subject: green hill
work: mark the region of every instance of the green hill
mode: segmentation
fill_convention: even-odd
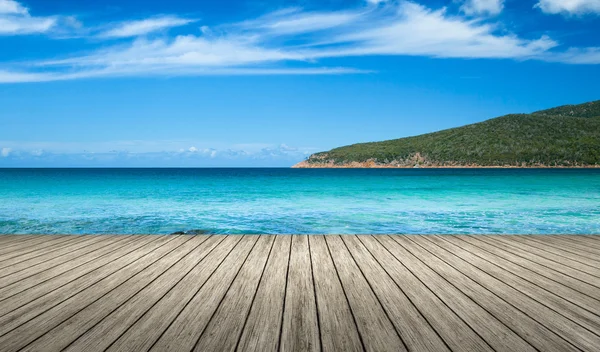
[[[483,122],[417,136],[386,141],[356,144],[333,149],[329,151],[314,154],[295,167],[411,167],[417,165],[434,167],[439,166],[561,166],[600,166],[600,101],[576,105],[568,105],[528,114],[513,114],[491,119]]]

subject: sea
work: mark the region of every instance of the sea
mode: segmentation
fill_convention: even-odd
[[[280,168],[232,168],[160,169],[0,169],[0,234],[168,234],[184,232],[192,234],[212,233],[217,234],[600,234],[600,169],[302,169]]]

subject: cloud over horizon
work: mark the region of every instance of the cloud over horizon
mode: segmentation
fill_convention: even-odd
[[[381,56],[417,56],[433,58],[537,60],[570,64],[600,64],[596,47],[569,47],[544,34],[527,37],[513,33],[497,20],[488,18],[502,12],[505,5],[503,0],[466,0],[459,3],[460,11],[454,14],[447,7],[433,9],[412,1],[368,1],[362,6],[350,9],[311,11],[295,8],[277,10],[252,19],[210,26],[200,23],[195,26],[185,27],[199,21],[176,15],[158,15],[144,19],[126,20],[86,30],[87,35],[99,40],[117,40],[115,44],[101,45],[94,49],[50,59],[46,58],[24,62],[13,62],[0,66],[0,83],[37,82],[103,77],[143,76],[218,75],[347,74],[373,71],[357,67],[322,65],[320,60],[350,57]],[[13,0],[0,0],[0,20],[14,21],[17,17],[23,27],[30,20],[35,22],[39,31],[46,31],[56,23],[56,19],[31,17],[27,8]],[[568,3],[554,0],[540,0],[537,6],[545,13],[579,13],[600,11],[600,0],[574,0]],[[176,27],[187,28],[188,32],[170,36],[165,32]],[[25,29],[12,28],[14,35],[27,33]],[[36,27],[31,25],[28,30],[33,32]]]
[[[313,148],[301,148],[291,147],[285,144],[274,145],[270,144],[257,144],[235,145],[219,149],[210,147],[197,147],[193,146],[173,150],[174,145],[187,142],[165,141],[143,141],[88,143],[75,143],[67,144],[63,143],[41,142],[18,143],[4,141],[3,144],[12,146],[0,148],[0,167],[17,167],[44,166],[62,167],[97,166],[199,166],[228,166],[233,163],[240,166],[267,165],[288,166],[303,160],[317,149]],[[112,145],[113,149],[108,148]]]

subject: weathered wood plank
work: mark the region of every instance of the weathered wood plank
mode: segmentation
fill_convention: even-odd
[[[472,265],[463,259],[452,250],[442,245],[435,244],[437,241],[424,236],[418,239],[424,247],[444,261],[497,295],[531,317],[559,335],[574,345],[583,350],[592,351],[600,344],[600,337],[572,321],[559,314],[541,303],[500,280],[490,275],[485,271]]]
[[[311,257],[314,279],[317,306],[322,347],[323,351],[362,351],[363,349],[359,334],[351,311],[339,278],[335,268],[326,243],[324,236],[310,236],[308,239],[311,253]]]
[[[556,334],[514,307],[493,293],[477,283],[440,259],[421,245],[422,241],[418,238],[410,236],[410,240],[417,245],[410,248],[425,264],[470,298],[520,336],[540,351],[573,351],[578,350],[573,346]]]
[[[461,291],[451,284],[430,267],[425,264],[431,261],[431,255],[413,242],[413,236],[397,236],[387,237],[380,240],[403,255],[398,257],[424,284],[452,310],[495,351],[535,351],[533,347],[517,334]]]
[[[38,244],[42,244],[46,242],[50,242],[61,239],[68,236],[64,236],[38,235],[33,236],[25,236],[21,239],[6,244],[0,247],[0,260],[4,260],[7,255],[18,254],[31,250],[35,250],[35,248]]]
[[[231,254],[219,268],[216,272],[204,285],[181,312],[150,350],[154,351],[191,351],[198,340],[202,332],[221,302],[227,291],[251,252],[259,238],[258,236],[245,236]]]
[[[243,236],[227,236],[224,240],[198,265],[181,281],[177,284],[160,300],[132,325],[109,347],[106,351],[146,351],[150,349],[190,301],[204,286],[207,281],[224,262],[228,255],[237,255],[232,252]]]
[[[142,315],[149,309],[204,259],[223,239],[218,237],[197,236],[197,244],[190,240],[186,245],[194,246],[189,253],[173,265],[122,305],[118,306],[112,302],[110,304],[97,301],[98,305],[106,307],[107,312],[113,305],[116,309],[70,344],[64,351],[103,351],[107,348]],[[90,315],[89,308],[79,313],[85,315]]]
[[[445,236],[441,238],[453,244],[490,263],[506,270],[506,271],[556,295],[595,314],[600,316],[600,301],[590,297],[570,287],[549,279],[530,270],[517,265],[500,257],[487,252],[478,247],[471,244],[459,238],[452,236]]]
[[[0,299],[5,299],[25,290],[45,282],[67,271],[76,269],[79,263],[83,261],[87,262],[95,257],[93,252],[98,251],[103,254],[102,249],[114,243],[118,243],[128,238],[124,237],[122,238],[109,238],[105,241],[101,241],[86,249],[82,255],[78,250],[74,252],[75,259],[65,261],[59,258],[58,263],[51,261],[47,262],[47,267],[37,265],[14,273],[3,278],[4,287],[0,288]],[[88,255],[93,258],[87,258]]]
[[[528,258],[525,258],[512,253],[496,245],[484,241],[479,238],[482,236],[455,236],[477,247],[482,251],[485,251],[507,260],[518,265],[525,270],[530,270],[548,278],[556,282],[569,287],[597,300],[600,300],[600,290],[596,287],[558,271],[550,270],[542,265]]]
[[[260,283],[238,346],[236,351],[257,352],[276,352],[279,347],[279,339],[283,314],[283,309],[292,236],[276,236],[274,246],[263,276]]]
[[[60,236],[54,237],[45,235],[27,242],[16,244],[15,247],[0,248],[0,261],[4,261],[16,257],[27,258],[26,255],[33,255],[47,248],[53,248],[63,243],[73,241],[78,241],[87,238],[83,236]]]
[[[255,296],[268,259],[272,250],[275,238],[274,236],[261,236],[216,311],[208,323],[194,347],[194,351],[234,351],[239,340]]]
[[[559,262],[538,255],[529,249],[514,243],[508,238],[504,236],[480,236],[478,239],[485,242],[500,246],[504,250],[535,262],[545,267],[549,270],[554,270],[563,273],[600,289],[600,280],[596,277]]]
[[[73,236],[73,240],[66,241],[58,245],[45,248],[39,251],[33,252],[26,255],[22,255],[1,261],[0,262],[0,278],[25,268],[40,264],[69,253],[74,250],[93,244],[93,243],[107,241],[111,237],[115,237],[117,236],[107,236],[107,239],[102,236],[84,236]]]
[[[563,238],[559,236],[548,236],[545,235],[541,236],[531,236],[533,241],[550,246],[556,249],[574,254],[579,255],[585,258],[593,261],[599,263],[600,259],[598,259],[600,255],[600,248],[595,248],[593,243],[588,243],[591,241],[580,242],[571,238]],[[570,237],[569,235],[564,237]]]
[[[326,242],[330,251],[332,258],[356,321],[357,326],[366,350],[369,351],[407,351],[406,347],[388,316],[360,270],[353,259],[339,236],[326,236]]]
[[[318,324],[316,302],[314,292],[314,285],[308,239],[307,235],[293,236],[290,260],[282,329],[281,334],[280,351],[321,351],[320,334]]]
[[[428,239],[444,247],[448,250],[458,255],[463,260],[484,271],[489,275],[519,291],[565,317],[592,331],[600,331],[600,320],[597,315],[576,305],[562,298],[555,293],[542,286],[534,284],[512,273],[503,267],[485,260],[452,243],[449,245],[440,241],[445,241],[443,237],[431,236]],[[527,276],[531,281],[536,279],[532,276]],[[539,284],[543,283],[541,279],[535,281]],[[553,291],[560,290],[557,286]]]
[[[452,351],[468,351],[478,350],[482,351],[491,350],[484,340],[461,319],[421,281],[408,269],[403,265],[399,259],[403,254],[397,250],[398,246],[384,246],[377,236],[360,236],[360,239],[365,246],[378,260],[399,287],[404,288],[407,295],[416,307],[449,347]]]
[[[15,266],[15,270],[7,274],[1,278],[3,286],[0,290],[0,297],[5,296],[3,292],[10,286],[32,276],[43,276],[48,279],[54,277],[49,274],[67,270],[73,268],[79,257],[85,256],[111,244],[126,239],[126,236],[115,236],[101,241],[84,242],[81,247],[69,247],[66,251],[58,250],[62,255],[47,260],[40,263],[22,267],[19,264]]]
[[[90,255],[88,266],[76,267],[57,276],[47,279],[34,279],[33,286],[22,290],[18,287],[15,287],[14,291],[8,293],[7,297],[0,300],[0,317],[45,295],[43,305],[47,307],[50,303],[48,295],[52,294],[63,299],[68,298],[70,294],[76,294],[81,281],[75,282],[79,279],[84,280],[87,273],[93,272],[90,280],[100,275],[102,271],[92,272],[96,269],[101,267],[124,255],[129,254],[129,258],[134,258],[138,253],[130,253],[135,250],[141,252],[140,247],[153,239],[149,238],[146,240],[138,241],[125,249],[123,247],[131,243],[135,239],[128,239],[110,244],[109,246],[105,247]],[[21,311],[21,315],[25,314]]]
[[[589,260],[584,260],[580,257],[565,251],[558,250],[548,245],[542,244],[521,236],[512,236],[511,240],[513,244],[517,244],[522,246],[521,248],[525,249],[540,256],[563,264],[594,276],[598,279],[600,279],[600,270],[599,265]]]
[[[142,271],[190,239],[183,236],[171,238],[149,254],[134,262],[117,272],[97,282],[93,285],[55,306],[45,311],[33,319],[27,321],[8,331],[6,325],[0,326],[0,346],[2,346],[4,351],[15,351],[20,350],[82,309],[111,291],[138,273]],[[68,339],[71,335],[67,333],[63,338]]]
[[[38,351],[42,349],[53,351],[60,351],[65,349],[77,338],[93,327],[115,309],[162,276],[170,269],[187,257],[190,252],[200,245],[206,240],[206,236],[190,236],[188,239],[161,258],[140,272],[130,277],[127,281],[115,288],[99,299],[94,301],[83,309],[53,328],[23,349],[23,351]]]
[[[4,249],[12,248],[18,245],[23,245],[29,241],[42,236],[40,235],[0,235],[0,248],[3,252],[1,253],[6,253]],[[59,235],[55,237],[60,237]]]
[[[0,298],[0,351],[149,351],[182,350],[295,351],[379,350],[437,351],[595,351],[600,340],[600,252],[600,237],[580,236],[266,236],[76,236],[0,235]]]
[[[409,299],[404,292],[411,287],[398,286],[379,263],[380,252],[371,253],[356,236],[342,236],[343,240],[380,301],[406,345],[409,351],[430,351],[435,352],[450,351],[447,346],[432,327]]]

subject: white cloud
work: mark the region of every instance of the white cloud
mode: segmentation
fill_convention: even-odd
[[[558,44],[546,36],[532,40],[523,39],[511,34],[496,34],[495,26],[475,20],[468,20],[458,16],[451,16],[446,14],[445,9],[431,10],[423,6],[410,2],[403,2],[398,9],[397,16],[377,24],[372,24],[359,31],[348,31],[330,39],[330,43],[338,45],[333,49],[321,49],[312,53],[317,57],[384,55],[402,55],[423,56],[443,58],[503,58],[526,59],[535,57]],[[347,45],[339,45],[344,43],[351,43]]]
[[[2,148],[0,152],[0,155],[3,157],[7,157],[11,154],[12,150],[11,148]],[[1,6],[0,8],[1,10]]]
[[[326,12],[303,12],[299,9],[288,9],[274,12],[261,17],[255,20],[245,21],[237,25],[237,26],[253,32],[264,32],[270,35],[289,35],[316,32],[355,23],[367,12],[363,11],[348,11]]]
[[[147,38],[142,35],[193,21],[173,16],[123,23],[105,31],[101,36],[118,37],[142,36],[130,40],[121,38],[119,44],[62,59],[15,64],[0,71],[0,83],[64,80],[98,77],[203,75],[340,74],[370,72],[346,67],[319,67],[318,60],[340,57],[385,55],[406,56],[420,56],[436,58],[485,58],[527,60],[531,59],[572,63],[592,63],[596,54],[593,49],[577,48],[560,52],[560,45],[549,37],[525,38],[506,31],[503,26],[479,15],[496,13],[502,9],[503,1],[468,0],[462,8],[471,15],[449,14],[445,8],[432,9],[410,1],[387,1],[385,6],[366,6],[352,10],[305,12],[296,8],[277,11],[251,20],[193,29],[196,33],[171,37]]]
[[[0,0],[0,35],[19,35],[41,33],[47,32],[56,25],[57,19],[54,17],[35,17],[30,15],[29,10],[20,3],[13,0]]]
[[[501,13],[503,9],[504,5],[504,0],[465,0],[463,5],[461,6],[461,10],[468,15],[497,15]]]
[[[78,144],[77,150],[73,150],[72,146],[65,149],[64,143],[36,142],[15,143],[18,147],[16,151],[6,148],[0,150],[0,165],[25,166],[56,165],[65,166],[169,166],[196,166],[200,165],[227,166],[254,166],[258,165],[271,166],[288,166],[302,160],[317,149],[313,148],[294,148],[284,144],[278,145],[257,143],[248,145],[249,149],[244,149],[237,146],[219,148],[203,148],[193,147],[186,149],[182,148],[178,149],[172,148],[175,141],[130,141],[128,142],[102,142],[103,149],[98,149],[98,143],[86,144]],[[127,145],[144,147],[143,149],[135,148],[126,148]],[[253,148],[260,145],[264,146],[257,149]],[[111,145],[118,148],[109,149]],[[9,154],[12,158],[6,158]]]
[[[549,14],[556,14],[579,15],[590,13],[600,14],[600,0],[538,0],[540,1],[534,6],[540,8],[542,12]]]
[[[104,38],[123,38],[140,36],[175,27],[183,26],[196,21],[196,20],[181,18],[174,16],[162,16],[164,17],[159,17],[121,23],[116,25],[112,28],[100,33],[98,36]]]
[[[592,47],[590,48],[570,48],[564,52],[550,54],[545,56],[544,60],[552,62],[557,62],[575,64],[600,64],[600,47]]]
[[[28,14],[28,9],[18,2],[13,0],[0,0],[0,14],[15,14],[24,15]]]

